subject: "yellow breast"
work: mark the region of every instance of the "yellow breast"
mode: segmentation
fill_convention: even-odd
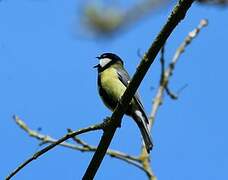
[[[118,101],[121,97],[126,89],[126,88],[119,79],[115,68],[110,67],[102,72],[101,73],[101,85],[108,95],[114,99],[116,101]]]

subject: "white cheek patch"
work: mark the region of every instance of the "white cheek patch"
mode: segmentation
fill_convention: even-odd
[[[104,58],[100,59],[100,66],[103,67],[107,65],[108,63],[112,61],[110,58]]]

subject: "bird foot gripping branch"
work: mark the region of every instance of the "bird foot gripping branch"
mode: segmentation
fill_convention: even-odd
[[[103,131],[106,131],[109,127],[113,125],[111,122],[112,120],[112,118],[107,116],[103,121],[102,126]],[[121,127],[121,122],[116,126],[119,128]]]

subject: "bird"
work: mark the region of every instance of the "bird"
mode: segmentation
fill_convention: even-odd
[[[128,84],[129,84],[131,79],[128,73],[125,69],[123,60],[117,55],[113,53],[104,53],[97,57],[96,57],[99,61],[99,63],[93,67],[97,68],[98,76],[97,81],[98,91],[101,98],[106,107],[113,111],[117,105],[122,96],[126,89]],[[139,128],[144,141],[145,146],[148,153],[152,150],[153,146],[152,140],[148,126],[149,126],[149,121],[146,114],[142,103],[139,97],[138,91],[136,92],[129,105],[125,113],[127,115],[133,118]]]

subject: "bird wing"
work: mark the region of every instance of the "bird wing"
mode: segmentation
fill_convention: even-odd
[[[120,68],[118,68],[117,72],[119,80],[127,87],[130,82],[131,79],[128,73],[124,69]],[[143,104],[142,103],[140,99],[139,93],[137,91],[134,96],[135,101],[137,105],[141,112],[142,112],[143,116],[145,116],[146,123],[149,124],[149,121],[144,110]]]

